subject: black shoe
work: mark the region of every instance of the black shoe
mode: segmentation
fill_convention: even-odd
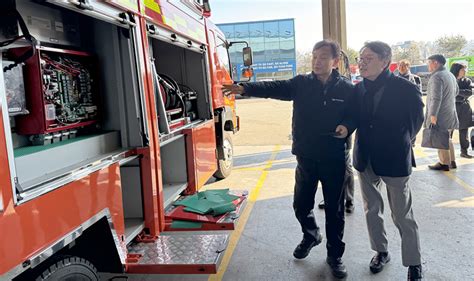
[[[323,199],[318,205],[319,210],[320,209],[324,209],[325,207],[325,203]]]
[[[457,167],[457,165],[455,161],[451,161],[450,168],[452,169],[456,169]]]
[[[429,169],[433,170],[448,171],[450,170],[449,165],[445,165],[438,162],[434,165],[428,165]]]
[[[293,253],[293,256],[298,259],[302,259],[308,256],[312,248],[318,245],[322,242],[322,235],[320,234],[319,233],[316,240],[310,240],[306,238],[303,238],[303,239],[300,243],[295,249]]]
[[[341,279],[347,277],[347,271],[345,266],[343,263],[341,258],[340,257],[338,258],[330,257],[328,256],[326,260],[327,263],[331,268],[332,273],[334,277]]]
[[[418,265],[414,266],[409,266],[408,271],[408,275],[407,280],[410,281],[421,281],[423,278],[422,266],[421,265]]]
[[[474,157],[471,155],[469,155],[467,151],[462,151],[460,155],[461,157],[469,159],[471,159]]]
[[[375,274],[381,272],[386,264],[390,261],[390,256],[388,252],[378,252],[372,259],[370,263],[370,268],[371,272]]]
[[[345,205],[345,209],[346,213],[353,213],[355,208],[354,207],[353,201],[346,201]]]

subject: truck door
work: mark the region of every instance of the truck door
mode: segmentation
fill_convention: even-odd
[[[101,1],[42,1],[17,0],[15,6],[38,43],[32,46],[20,41],[5,47],[1,58],[2,68],[9,65],[29,50],[34,50],[34,56],[6,73],[7,77],[0,85],[1,100],[17,101],[8,105],[2,101],[2,122],[0,144],[2,166],[0,174],[2,182],[8,176],[11,192],[2,192],[2,199],[11,194],[14,205],[27,206],[42,198],[64,193],[65,188],[89,188],[93,185],[85,179],[97,175],[113,166],[120,174],[118,183],[111,178],[100,178],[107,185],[110,180],[121,189],[121,197],[113,206],[120,205],[120,217],[125,218],[118,230],[125,241],[130,241],[146,227],[151,234],[159,233],[158,217],[155,209],[143,207],[147,205],[156,206],[156,183],[152,181],[156,158],[150,148],[154,138],[150,123],[148,104],[144,95],[143,56],[140,27],[137,18],[138,6],[131,1],[113,1],[113,5]],[[101,201],[90,201],[92,206],[100,206],[107,196],[109,191],[104,188]],[[67,212],[80,213],[74,205]],[[52,225],[63,217],[51,217]],[[124,8],[124,2],[131,3]]]
[[[159,127],[159,140],[161,185],[158,191],[164,210],[164,228],[158,237],[147,237],[136,239],[129,244],[128,250],[132,257],[127,265],[128,273],[191,274],[211,274],[216,272],[228,243],[229,233],[219,230],[232,230],[244,203],[238,201],[239,208],[233,213],[217,218],[184,212],[174,204],[184,196],[196,193],[212,176],[216,169],[216,140],[214,106],[211,93],[216,85],[210,82],[215,69],[210,70],[210,61],[203,17],[196,12],[201,12],[195,1],[146,1],[145,5],[147,17],[143,18],[147,26],[147,59],[151,64],[154,94],[158,111]],[[220,81],[226,78],[222,71]],[[245,202],[245,194],[240,196]]]

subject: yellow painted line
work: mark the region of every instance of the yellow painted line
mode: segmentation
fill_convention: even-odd
[[[234,167],[233,170],[238,171],[262,171],[266,169],[266,164],[261,164],[263,165],[249,166],[251,165],[243,166],[238,168]],[[272,165],[281,164],[285,164],[289,163],[291,164],[295,163],[296,165],[296,159],[286,160],[282,159],[284,160],[275,161],[274,160]],[[292,170],[294,170],[293,167]]]
[[[473,187],[461,179],[455,176],[455,174],[451,172],[445,172],[442,174],[444,174],[455,182],[463,187],[463,188],[472,193],[474,193],[474,187]]]
[[[473,208],[474,206],[474,196],[470,196],[472,197],[466,197],[459,200],[452,200],[440,203],[435,205],[435,207],[454,208]]]
[[[418,146],[417,145],[414,149],[415,158],[424,158],[429,156],[431,154],[426,154],[428,153],[424,152],[424,149]]]
[[[252,190],[249,195],[247,205],[240,217],[236,227],[231,236],[229,243],[218,271],[217,273],[209,277],[208,281],[221,281],[226,271],[233,253],[242,234],[251,212],[260,193],[260,191],[268,175],[268,169],[272,167],[274,161],[280,149],[280,145],[276,145],[274,149],[270,158],[265,166],[265,169],[262,173],[256,185]]]
[[[442,173],[458,184],[462,186],[463,188],[472,193],[474,193],[474,187],[464,181],[458,177],[457,177],[455,173],[451,172],[442,172]],[[424,165],[414,168],[415,171],[420,171],[429,170],[428,165]]]
[[[413,168],[413,171],[422,171],[429,170],[428,166],[432,164],[427,164],[425,165],[420,165],[416,167]]]
[[[242,168],[235,168],[232,170],[241,171],[262,171],[266,168],[264,167],[244,167]]]

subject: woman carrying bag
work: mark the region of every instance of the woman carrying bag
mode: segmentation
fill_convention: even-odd
[[[459,93],[456,97],[456,108],[457,114],[459,121],[459,137],[461,149],[461,154],[459,156],[470,159],[474,157],[468,154],[469,141],[468,136],[468,129],[473,126],[472,113],[472,109],[468,99],[473,95],[472,91],[473,85],[471,80],[465,77],[466,71],[466,66],[462,64],[458,63],[453,63],[449,71],[456,77],[459,88]]]

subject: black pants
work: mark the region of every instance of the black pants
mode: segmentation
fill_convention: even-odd
[[[295,177],[296,182],[295,185],[293,207],[297,218],[300,223],[305,239],[315,239],[319,232],[319,228],[316,222],[313,211],[315,202],[315,195],[319,180],[322,185],[324,201],[325,201],[326,231],[328,256],[335,257],[342,257],[345,248],[345,244],[342,240],[344,231],[344,194],[343,185],[345,173],[345,162],[343,158],[339,161],[319,161],[297,156],[297,165]]]
[[[468,148],[469,148],[468,130],[468,128],[464,128],[466,129],[459,129],[459,137],[461,149],[461,152],[465,152],[466,153]]]
[[[346,202],[354,202],[354,188],[355,190],[354,183],[354,174],[350,152],[350,150],[346,150],[345,153],[345,162],[346,167],[344,180],[343,184],[343,188],[345,193],[345,198]]]

